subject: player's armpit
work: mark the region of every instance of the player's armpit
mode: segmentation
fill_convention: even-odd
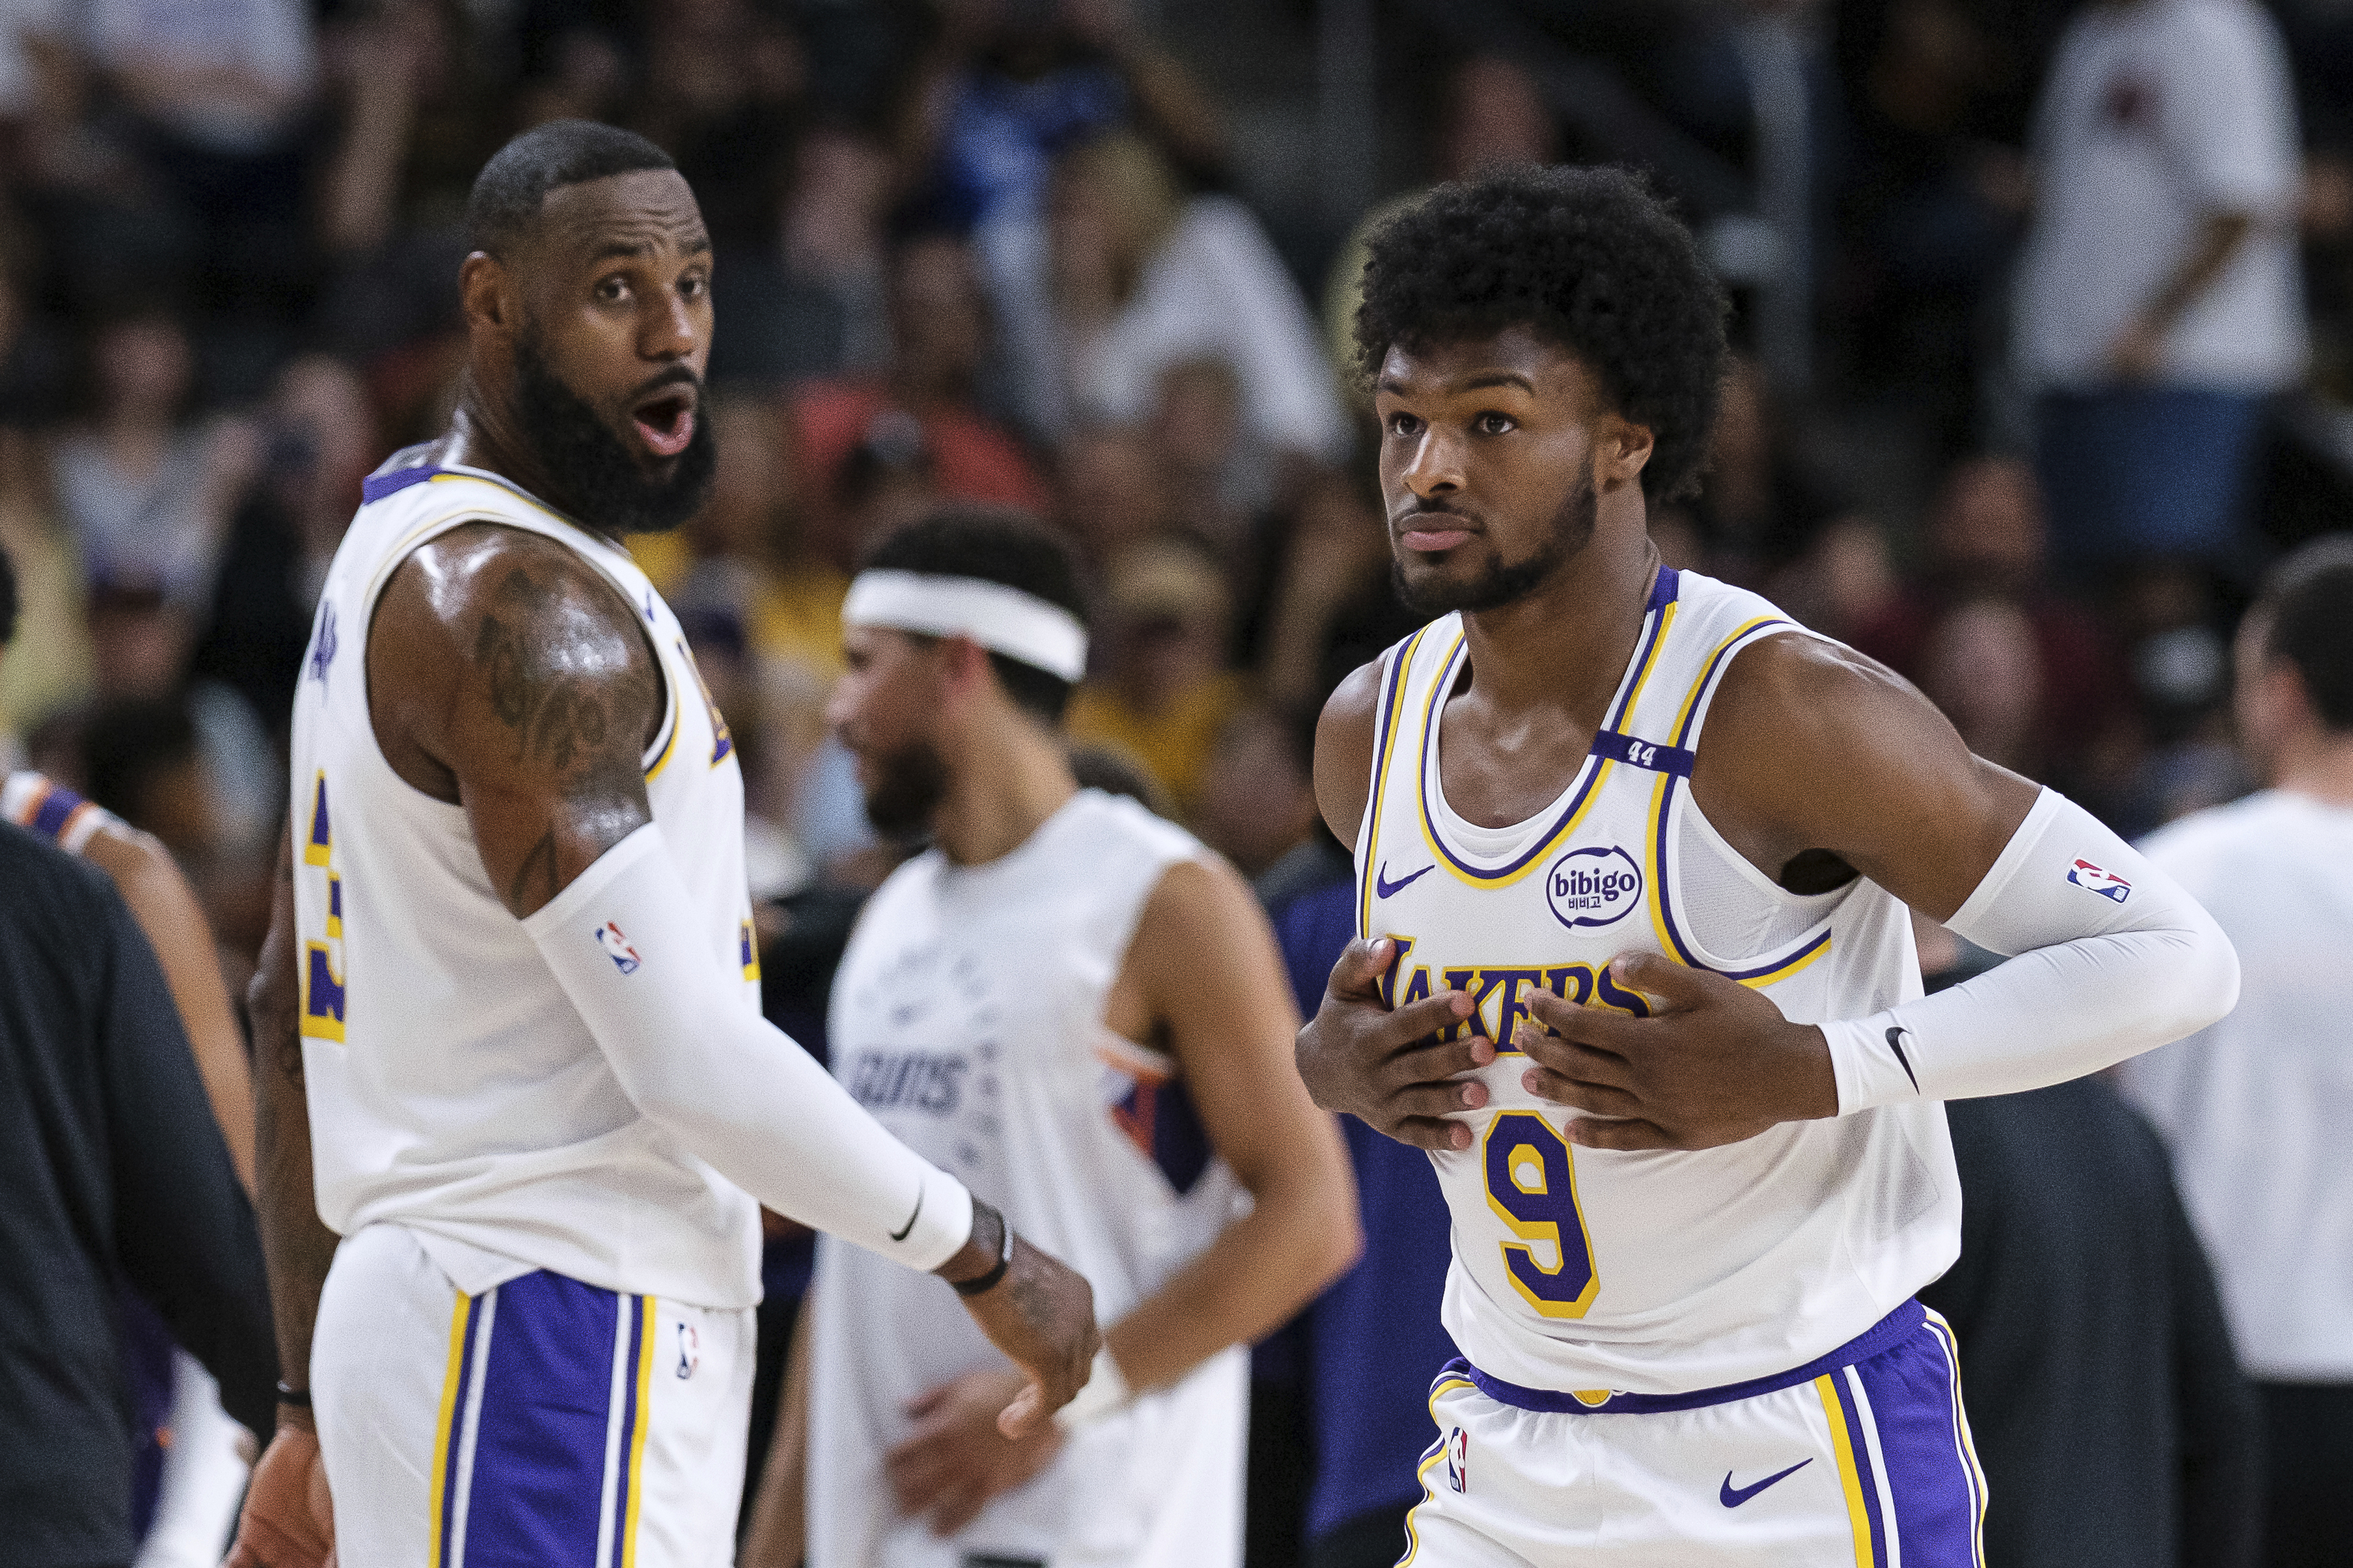
[[[1325,701],[1316,729],[1313,774],[1319,809],[1331,832],[1345,844],[1354,845],[1357,841],[1370,790],[1370,778],[1382,666],[1377,660],[1352,672]]]
[[[410,784],[462,806],[492,886],[518,917],[541,908],[605,852],[650,819],[640,760],[660,721],[664,697],[659,664],[632,608],[591,565],[561,544],[523,531],[482,523],[455,529],[422,546],[398,567],[380,599],[367,646],[371,716],[385,756]]]
[[[2038,786],[1970,753],[1951,724],[1921,693],[1883,665],[1840,645],[1796,634],[1759,641],[1735,656],[1709,709],[1692,779],[1693,796],[1713,825],[1764,874],[1788,886],[1793,863],[1832,857],[1934,918],[1948,917],[1981,882],[2036,800]]]
[[[1121,992],[1137,995],[1170,1045],[1212,1147],[1255,1200],[1250,1214],[1231,1224],[1200,1256],[1107,1331],[1107,1343],[1131,1389],[1166,1386],[1225,1346],[1257,1339],[1286,1320],[1352,1262],[1361,1245],[1353,1179],[1336,1124],[1314,1105],[1290,1062],[1295,1014],[1271,928],[1252,895],[1229,866],[1219,861],[1172,865],[1147,902],[1113,994],[1113,1025],[1136,1033],[1135,1022],[1116,1017]]]

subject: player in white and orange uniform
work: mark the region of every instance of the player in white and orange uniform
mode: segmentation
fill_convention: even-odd
[[[1415,1564],[1841,1565],[1961,1568],[1977,1563],[1984,1484],[1970,1452],[1950,1334],[1911,1297],[1957,1255],[1960,1202],[1940,1100],[2058,1082],[2199,1027],[2234,999],[2236,959],[2205,912],[2079,807],[1973,757],[1918,693],[1742,589],[1662,565],[1647,535],[1647,506],[1694,482],[1723,367],[1722,297],[1685,232],[1634,179],[1611,170],[1505,172],[1434,192],[1373,237],[1358,334],[1382,425],[1381,467],[1402,591],[1436,619],[1337,692],[1318,731],[1317,789],[1329,823],[1356,846],[1360,929],[1299,1050],[1316,1097],[1430,1150],[1454,1221],[1443,1319],[1464,1358],[1441,1372],[1406,1552]],[[1922,999],[1906,902],[2015,960],[1936,998]]]

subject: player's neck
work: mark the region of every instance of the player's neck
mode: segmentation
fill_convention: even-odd
[[[1535,592],[1500,609],[1464,614],[1472,681],[1484,706],[1503,712],[1563,710],[1596,726],[1623,673],[1641,629],[1660,558],[1645,530],[1604,527]]]
[[[442,443],[441,462],[465,466],[498,475],[549,506],[572,516],[552,474],[528,441],[522,440],[510,411],[485,396],[470,370],[464,379],[449,432]],[[604,531],[575,517],[581,525],[601,535]]]
[[[1024,721],[982,726],[956,763],[946,796],[933,815],[934,841],[953,863],[964,866],[985,864],[1015,852],[1072,797],[1078,788],[1060,744],[1041,728]]]
[[[2285,745],[2271,768],[2272,787],[2337,807],[2353,808],[2353,736],[2315,728]]]

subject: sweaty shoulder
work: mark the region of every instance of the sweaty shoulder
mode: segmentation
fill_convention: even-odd
[[[465,771],[465,737],[486,727],[503,732],[513,751],[564,777],[614,755],[633,758],[659,726],[662,698],[659,664],[632,609],[614,585],[576,552],[545,535],[486,521],[453,527],[417,548],[396,568],[376,606],[367,652],[371,714],[386,757],[409,781],[448,800],[457,799],[455,773]]]
[[[1344,680],[1326,701],[1318,722],[1314,746],[1314,782],[1320,810],[1331,832],[1345,845],[1356,845],[1368,798],[1382,673],[1381,660],[1361,665]]]

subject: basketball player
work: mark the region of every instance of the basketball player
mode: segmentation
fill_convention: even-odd
[[[1358,1247],[1354,1193],[1337,1129],[1287,1068],[1294,1010],[1266,920],[1242,878],[1190,835],[1134,801],[1076,785],[1060,723],[1086,657],[1074,561],[1060,541],[1014,517],[952,512],[920,521],[881,543],[851,586],[844,609],[846,663],[828,716],[858,764],[871,817],[886,835],[929,832],[934,846],[893,873],[864,911],[838,974],[828,1035],[838,1075],[888,1128],[977,1188],[1005,1193],[1007,1216],[1086,1273],[1108,1328],[1086,1390],[1056,1424],[1008,1443],[991,1418],[1022,1375],[965,1323],[861,1252],[822,1241],[812,1299],[808,1562],[815,1568],[954,1568],[971,1563],[1240,1565],[1250,1341],[1283,1323],[1348,1265]]]
[[[702,688],[678,623],[616,541],[681,522],[699,505],[712,460],[698,408],[711,334],[710,244],[691,194],[662,153],[634,134],[570,121],[526,132],[493,156],[473,187],[461,283],[470,365],[452,430],[372,475],[322,594],[293,720],[294,820],[257,1009],[266,1026],[261,1187],[289,1412],[247,1517],[242,1563],[313,1562],[323,1542],[304,1494],[322,1454],[340,1560],[355,1564],[579,1562],[644,1568],[729,1562],[742,1482],[761,1202],[949,1282],[1028,1381],[998,1415],[1009,1434],[1029,1431],[1083,1383],[1095,1341],[1085,1281],[1017,1240],[996,1212],[887,1134],[806,1054],[761,1019],[742,839],[742,780],[727,727]]]
[[[1432,621],[1335,693],[1318,733],[1317,788],[1329,824],[1356,846],[1359,927],[1298,1051],[1315,1097],[1429,1150],[1454,1218],[1443,1320],[1464,1356],[1439,1377],[1407,1559],[1418,1564],[1970,1564],[1984,1504],[1944,1326],[1910,1298],[1956,1257],[1959,1206],[1941,1099],[2025,1089],[2085,1074],[2220,1017],[2235,1000],[2237,959],[2212,920],[2170,881],[2075,805],[1974,757],[1916,691],[1739,588],[1662,567],[1645,512],[1693,485],[1724,366],[1723,298],[1687,234],[1635,180],[1611,170],[1504,172],[1432,192],[1372,238],[1357,331],[1381,425],[1380,463],[1401,590]],[[1923,1001],[1905,904],[2012,960]]]

